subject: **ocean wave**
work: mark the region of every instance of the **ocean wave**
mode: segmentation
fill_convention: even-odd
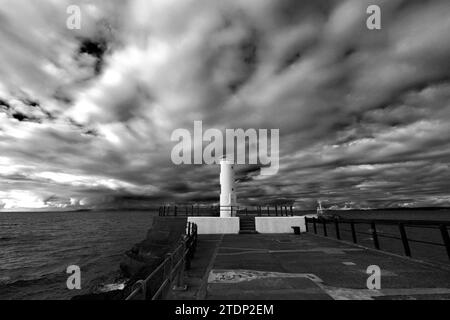
[[[94,289],[94,293],[103,293],[118,290],[123,290],[125,287],[126,283],[124,282],[118,282],[120,283],[116,283],[102,284],[98,286],[97,287],[95,291]]]
[[[0,223],[0,227],[12,227],[20,225],[17,223]]]
[[[8,241],[11,241],[17,239],[17,237],[11,236],[1,236],[0,239],[0,241],[6,241],[4,242]]]
[[[28,287],[34,285],[45,285],[54,283],[60,281],[65,278],[65,274],[61,273],[62,274],[50,274],[39,276],[27,278],[17,279],[13,279],[10,277],[4,277],[0,278],[0,286],[17,287]]]
[[[7,285],[11,280],[11,278],[9,277],[0,277],[0,286],[5,285]]]

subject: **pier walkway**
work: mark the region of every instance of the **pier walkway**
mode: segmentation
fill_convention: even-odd
[[[348,243],[307,233],[299,235],[275,234],[205,235],[199,235],[197,251],[190,270],[186,273],[188,290],[184,292],[173,292],[171,299],[258,299],[268,300],[311,299],[450,299],[450,267],[441,267],[415,261],[411,259],[362,247]],[[371,290],[367,289],[367,280],[372,275],[367,273],[367,267],[377,265],[381,271],[381,290]]]

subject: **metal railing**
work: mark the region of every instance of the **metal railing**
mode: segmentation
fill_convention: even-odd
[[[375,249],[381,250],[379,237],[401,240],[403,247],[404,254],[411,258],[411,253],[410,242],[445,247],[449,260],[450,258],[450,239],[448,229],[450,225],[450,221],[407,220],[368,219],[327,218],[322,217],[316,218],[305,217],[306,232],[310,231],[309,225],[312,224],[314,234],[318,234],[318,227],[320,225],[324,236],[328,237],[328,232],[327,225],[334,226],[335,234],[337,239],[341,240],[342,225],[346,225],[350,226],[350,230],[344,230],[352,232],[351,233],[353,243],[358,243],[357,234],[371,235]],[[440,232],[442,239],[442,243],[424,240],[409,238],[407,234],[407,228],[419,228],[436,229]],[[381,233],[377,231],[377,225],[392,226],[397,226],[400,235]],[[356,225],[370,225],[370,232],[362,232],[356,230]]]
[[[185,206],[174,205],[170,206],[159,206],[159,216],[177,216],[181,217],[186,216],[220,216],[220,211],[230,211],[232,216],[244,215],[245,216],[293,216],[295,212],[292,206],[285,205],[269,206],[193,206],[195,205]]]
[[[186,233],[180,243],[172,252],[167,254],[163,262],[156,267],[147,278],[135,282],[130,293],[125,300],[156,300],[164,298],[173,284],[172,290],[185,290],[188,288],[184,283],[184,271],[190,269],[191,264],[191,260],[194,256],[197,245],[197,225],[194,223],[188,222],[186,226]]]

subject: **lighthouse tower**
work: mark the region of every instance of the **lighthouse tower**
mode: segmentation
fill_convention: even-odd
[[[234,161],[228,160],[225,156],[220,162],[221,169],[220,176],[221,193],[220,194],[220,217],[232,217],[232,207],[236,205],[236,198],[234,182]]]

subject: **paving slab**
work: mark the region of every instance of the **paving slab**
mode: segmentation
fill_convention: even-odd
[[[274,299],[299,299],[303,300],[316,299],[450,299],[450,268],[441,268],[402,257],[311,234],[294,235],[282,234],[241,235],[224,235],[214,249],[214,256],[210,256],[209,268],[205,269],[208,274],[202,278],[206,289],[200,299]],[[381,290],[371,290],[367,288],[367,281],[370,275],[366,271],[370,265],[377,265],[381,271]]]

